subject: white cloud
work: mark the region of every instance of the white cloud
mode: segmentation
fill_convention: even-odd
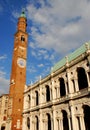
[[[39,64],[38,67],[44,67],[44,64]]]
[[[12,15],[14,18],[18,18],[20,15],[15,9],[13,12],[12,10]]]
[[[31,54],[36,57],[37,57],[36,52],[35,51],[31,51]]]
[[[3,94],[10,92],[9,91],[9,80],[4,77],[0,77],[0,95]]]
[[[38,59],[48,59],[49,58],[49,54],[48,54],[47,50],[45,50],[38,48],[36,51],[36,47],[34,51],[33,49],[31,52],[32,56],[33,56]]]
[[[53,49],[63,55],[65,55],[71,51],[71,49],[74,49],[78,47],[86,41],[88,41],[90,36],[89,26],[90,22],[90,16],[88,12],[90,12],[90,2],[83,0],[68,0],[70,1],[64,0],[63,1],[57,0],[49,0],[49,4],[52,6],[47,6],[44,4],[40,7],[42,8],[37,8],[33,5],[27,5],[28,19],[31,19],[33,22],[33,26],[31,30],[32,31],[31,36],[33,37],[35,46],[41,48],[39,47],[43,48],[48,49],[48,50]],[[38,28],[37,30],[37,26],[38,24]]]
[[[34,42],[30,42],[29,47],[33,49],[35,49],[35,44],[32,43]]]
[[[35,67],[36,66],[32,66],[34,65],[32,64],[28,66],[27,71],[30,73],[35,73],[37,71]]]
[[[6,77],[6,73],[4,71],[0,70],[0,95],[6,93],[8,93],[9,89],[9,81],[10,83],[9,79],[6,79],[5,75]]]
[[[6,73],[0,70],[0,77],[4,77]]]
[[[0,55],[0,60],[6,59],[8,57],[6,55],[2,55],[1,57]]]

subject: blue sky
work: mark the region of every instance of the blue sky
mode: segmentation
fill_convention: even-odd
[[[27,75],[26,80],[27,80],[26,84],[28,85],[32,82],[33,83],[39,80],[40,76],[43,77],[50,73],[50,70],[53,65],[62,58],[70,53],[80,46],[84,43],[90,40],[90,28],[89,30],[90,22],[90,0],[38,0],[0,0],[0,94],[7,93],[8,93],[9,89],[9,84],[10,76],[12,61],[12,57],[14,42],[14,35],[16,31],[18,18],[20,15],[23,7],[25,9],[27,18],[28,25],[27,27],[27,31],[29,35],[28,42],[28,46],[27,65]]]

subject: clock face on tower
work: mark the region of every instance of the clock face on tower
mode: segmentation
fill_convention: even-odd
[[[19,67],[25,67],[26,65],[26,60],[22,58],[18,58],[17,61],[17,65],[18,63]]]

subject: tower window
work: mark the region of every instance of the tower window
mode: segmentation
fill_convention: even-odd
[[[21,41],[24,42],[25,41],[25,37],[23,36],[21,36]]]

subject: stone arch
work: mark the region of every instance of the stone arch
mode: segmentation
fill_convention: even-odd
[[[27,99],[28,103],[28,107],[30,107],[31,102],[31,98],[29,94],[28,93]]]
[[[51,130],[51,116],[48,112],[47,115],[47,130]]]
[[[30,95],[28,93],[28,99],[30,102],[31,98]]]
[[[59,78],[60,86],[60,93],[61,97],[66,95],[65,85],[64,78]]]
[[[37,115],[35,116],[36,122],[36,130],[39,130],[39,120]]]
[[[77,70],[78,81],[79,89],[80,90],[88,87],[88,83],[86,73],[84,68],[82,67],[78,67]]]
[[[36,95],[36,105],[40,104],[39,103],[39,96],[38,91],[35,91]]]
[[[84,118],[85,126],[86,130],[90,130],[90,106],[86,105],[83,106],[84,114]]]
[[[63,122],[63,130],[69,130],[69,126],[67,113],[65,110],[62,110]]]
[[[31,118],[27,117],[27,124],[28,130],[30,129],[30,119]]]
[[[46,100],[47,102],[50,101],[50,88],[47,84],[46,86]]]
[[[1,130],[5,130],[6,126],[4,122],[1,126]]]

